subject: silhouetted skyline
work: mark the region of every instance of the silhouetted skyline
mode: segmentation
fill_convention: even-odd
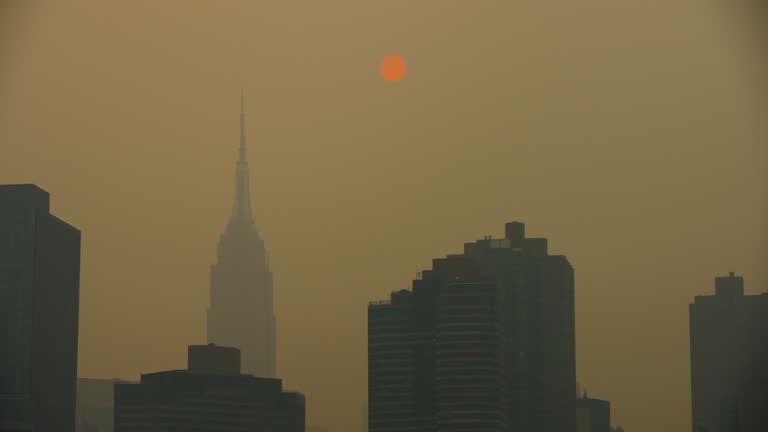
[[[415,272],[430,266],[432,257],[461,252],[461,242],[483,236],[507,220],[528,220],[532,236],[551,237],[577,269],[576,374],[593,396],[610,400],[612,420],[630,431],[686,431],[691,429],[689,325],[686,307],[696,295],[708,293],[712,278],[732,269],[747,279],[746,294],[764,293],[768,283],[768,106],[763,28],[742,2],[683,0],[673,2],[592,0],[569,2],[421,0],[417,2],[361,2],[357,0],[184,2],[77,0],[0,0],[0,183],[35,183],[51,193],[56,215],[83,230],[78,371],[82,377],[138,381],[140,373],[174,369],[186,361],[185,345],[207,343],[206,309],[210,306],[210,266],[217,262],[216,245],[232,212],[232,163],[238,159],[238,95],[246,87],[252,203],[255,221],[272,257],[278,371],[286,386],[306,393],[308,422],[336,432],[357,432],[362,426],[362,401],[367,398],[366,304],[410,284]],[[397,83],[382,81],[378,65],[389,54],[407,60],[406,77]]]
[[[464,253],[433,260],[433,267],[420,273],[410,289],[393,292],[390,300],[369,303],[369,409],[363,411],[371,431],[447,430],[472,432],[541,431],[607,432],[611,428],[610,402],[577,396],[575,353],[574,269],[563,255],[549,255],[547,239],[526,237],[523,222],[506,223],[504,239],[488,237],[464,245]],[[49,194],[34,185],[0,185],[0,231],[7,239],[0,270],[4,303],[3,345],[11,349],[0,358],[0,427],[3,432],[74,430],[80,252],[80,231],[49,214]],[[78,400],[78,432],[98,432],[104,414],[113,411],[116,432],[141,431],[148,427],[175,428],[195,427],[212,432],[222,427],[253,428],[267,426],[282,431],[299,432],[305,429],[306,408],[304,394],[282,391],[282,380],[241,374],[240,349],[212,344],[188,347],[188,369],[142,374],[139,384],[115,380],[84,380],[115,391],[113,400],[100,391]],[[764,408],[768,394],[768,293],[744,296],[744,278],[733,274],[715,278],[715,296],[696,296],[690,315],[693,432],[761,432],[768,424]],[[96,422],[87,419],[85,409],[96,409]],[[251,336],[251,328],[234,328]]]

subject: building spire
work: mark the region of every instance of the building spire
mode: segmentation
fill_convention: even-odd
[[[245,116],[244,101],[244,92],[241,87],[240,133],[239,154],[239,158],[236,165],[236,183],[235,200],[233,208],[232,220],[252,222],[252,215],[250,202],[249,181],[249,171],[246,156]]]
[[[241,87],[241,99],[240,122],[240,136],[239,159],[241,161],[246,161],[246,148],[245,125],[245,119],[244,96],[244,91]]]

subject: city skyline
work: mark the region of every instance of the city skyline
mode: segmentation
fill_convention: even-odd
[[[486,237],[464,245],[464,253],[433,259],[432,269],[419,272],[411,290],[392,291],[391,300],[369,302],[369,377],[370,429],[374,432],[422,429],[486,431],[524,430],[595,432],[611,428],[609,402],[588,398],[575,379],[574,288],[573,269],[565,256],[548,254],[548,239],[526,237],[523,222],[506,223],[504,238]],[[1,275],[6,305],[26,304],[35,317],[33,326],[6,321],[10,361],[3,368],[3,388],[2,424],[11,432],[23,432],[31,428],[64,427],[67,416],[74,426],[80,248],[80,231],[49,214],[49,194],[34,185],[0,185],[1,232],[8,238]],[[768,293],[744,296],[744,278],[731,272],[725,277],[715,277],[715,296],[698,295],[690,306],[691,362],[694,432],[757,432],[767,422],[759,407],[766,399],[766,331],[763,324],[768,316]],[[115,417],[115,422],[133,430],[158,421],[168,426],[194,424],[195,411],[186,409],[180,424],[167,419],[162,403],[146,414],[134,415],[143,403],[158,404],[155,386],[181,407],[203,394],[215,395],[219,386],[235,384],[223,376],[240,375],[239,383],[270,381],[251,372],[241,375],[241,349],[212,344],[188,347],[188,369],[141,375],[141,385],[148,376],[147,388],[128,395],[130,409]],[[241,144],[233,218],[245,215],[242,180],[247,176],[241,107]],[[269,418],[292,430],[305,427],[304,396],[292,391],[300,398],[301,414],[282,410]],[[204,408],[211,423],[230,423],[214,406],[229,399],[208,398]],[[112,405],[103,395],[90,399],[77,409],[96,408],[102,415]],[[48,353],[67,366],[63,369],[43,367],[41,353]],[[78,431],[90,431],[95,425],[79,414]],[[268,412],[259,408],[248,421],[253,422]],[[253,397],[261,397],[260,384],[247,391]],[[30,301],[23,298],[37,290],[45,294]],[[25,360],[24,345],[32,346],[32,356]],[[20,411],[26,394],[33,403]],[[69,391],[71,409],[61,402]],[[110,380],[123,390],[130,383]],[[77,379],[78,385],[102,380]],[[469,376],[478,381],[466,387]],[[463,397],[470,390],[475,398]]]
[[[83,230],[79,350],[79,370],[82,377],[136,379],[143,373],[173,369],[184,362],[186,345],[206,343],[211,264],[217,261],[215,245],[231,214],[232,162],[237,160],[237,94],[245,87],[249,117],[251,191],[257,223],[273,259],[278,373],[286,386],[306,393],[308,422],[336,432],[357,432],[366,395],[365,304],[411,284],[414,275],[435,257],[459,252],[461,242],[491,234],[506,220],[527,220],[533,237],[547,236],[553,253],[565,252],[576,269],[576,376],[593,396],[610,400],[612,421],[630,430],[690,430],[690,362],[687,306],[695,296],[711,292],[712,278],[733,271],[745,277],[747,294],[763,293],[768,285],[768,162],[764,66],[751,33],[734,10],[689,0],[664,5],[637,1],[620,8],[608,0],[552,5],[529,2],[392,2],[365,4],[356,1],[184,3],[34,0],[0,22],[0,183],[34,183],[50,192],[56,215]],[[378,63],[389,54],[401,55],[408,63],[408,75],[397,83],[382,81]]]

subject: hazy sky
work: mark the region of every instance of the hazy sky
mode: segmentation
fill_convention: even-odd
[[[279,377],[307,395],[309,422],[337,432],[358,432],[366,393],[366,304],[404,287],[437,256],[460,252],[463,243],[487,235],[502,236],[505,221],[524,220],[530,236],[548,237],[551,253],[567,255],[576,271],[577,377],[593,397],[611,400],[613,421],[631,431],[690,431],[688,305],[694,295],[713,293],[713,276],[733,271],[744,275],[749,293],[768,290],[768,108],[755,21],[717,0],[593,0],[545,2],[531,0],[251,1],[68,0],[68,2],[0,2],[0,183],[35,183],[51,192],[53,213],[83,230],[79,375],[136,379],[142,373],[185,367],[186,345],[204,342],[210,266],[231,207],[237,151],[240,86],[246,89],[254,214],[269,249],[275,277]],[[378,61],[389,53],[404,56],[410,68],[404,82],[386,83],[377,76]]]

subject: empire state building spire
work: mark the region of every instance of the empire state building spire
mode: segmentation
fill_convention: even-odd
[[[217,262],[210,268],[210,300],[207,319],[207,337],[209,343],[240,349],[242,357],[241,365],[243,373],[260,377],[274,377],[276,366],[276,323],[273,304],[273,279],[266,248],[252,215],[249,190],[249,170],[246,155],[245,115],[244,96],[241,91],[240,135],[239,154],[236,164],[235,181],[235,194],[231,217],[219,240],[217,250]]]
[[[236,164],[236,173],[235,196],[231,221],[244,222],[252,223],[253,220],[250,201],[249,182],[249,172],[248,163],[246,159],[245,113],[244,104],[244,95],[241,89],[240,135],[239,154],[239,158]]]

